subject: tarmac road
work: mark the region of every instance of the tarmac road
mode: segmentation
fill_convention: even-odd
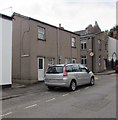
[[[37,84],[35,85],[27,91],[22,95],[18,97],[15,97],[11,99],[7,99],[2,101],[3,109],[2,107],[3,111],[0,116],[4,118],[116,118],[116,74],[111,74],[109,75],[96,75],[96,84],[93,86],[89,86],[87,85],[79,87],[78,88],[75,92],[70,92],[66,89],[62,88],[63,89],[57,89],[53,91],[49,91],[46,86],[42,83],[41,91],[38,87]]]

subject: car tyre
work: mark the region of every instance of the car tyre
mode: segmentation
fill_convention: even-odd
[[[75,81],[73,79],[70,84],[70,88],[69,86],[70,91],[75,91],[77,87],[77,85]]]
[[[95,80],[93,76],[90,81],[90,84],[91,86],[95,84]]]

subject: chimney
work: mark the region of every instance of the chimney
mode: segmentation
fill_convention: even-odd
[[[59,28],[62,29],[63,29],[65,28],[60,25],[62,24],[59,24]]]
[[[61,28],[61,24],[59,24],[59,28]]]

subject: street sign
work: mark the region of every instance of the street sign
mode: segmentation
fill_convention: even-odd
[[[90,55],[91,57],[95,55],[94,54],[93,52],[90,52]]]

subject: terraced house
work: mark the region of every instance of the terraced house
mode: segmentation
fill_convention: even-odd
[[[14,79],[22,80],[28,82],[26,81],[34,82],[39,80],[40,81],[44,80],[44,74],[46,69],[49,64],[70,63],[80,63],[80,42],[79,35],[73,32],[64,29],[61,25],[58,27],[51,25],[35,19],[16,13],[14,13],[13,16],[13,59],[12,74]]]

